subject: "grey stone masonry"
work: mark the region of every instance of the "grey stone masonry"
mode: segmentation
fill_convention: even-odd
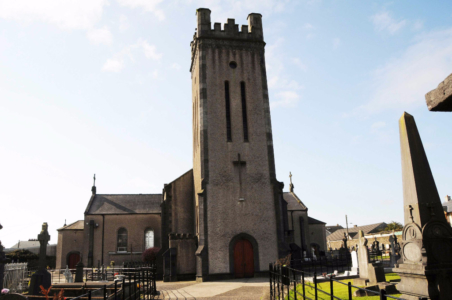
[[[425,95],[427,106],[430,111],[452,111],[452,73],[446,79],[439,84],[437,88],[429,92]]]
[[[449,299],[452,294],[452,230],[446,221],[438,193],[414,118],[409,114],[405,112],[399,120],[401,149],[405,224],[403,231],[401,245],[401,263],[396,265],[394,271],[398,273],[402,281],[397,285],[397,289],[408,299],[417,299],[422,296],[431,299]]]

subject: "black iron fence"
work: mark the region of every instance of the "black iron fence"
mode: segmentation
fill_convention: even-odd
[[[342,254],[328,254],[324,256],[314,256],[314,255],[300,259],[296,259],[292,258],[290,264],[291,268],[310,273],[316,273],[320,274],[325,273],[332,273],[337,270],[339,272],[350,271],[352,263],[350,253],[345,252]]]
[[[291,267],[273,264],[269,264],[270,296],[270,300],[281,299],[295,300],[306,299],[312,300],[325,299],[349,300],[359,298],[352,295],[359,290],[363,295],[374,296],[379,296],[381,300],[392,299],[402,300],[403,299],[388,295],[384,290],[380,290],[379,292],[355,286],[349,282],[347,283],[337,280],[332,275],[318,276],[317,272],[311,273],[304,271],[295,269]],[[320,279],[325,280],[321,286],[319,283]]]
[[[121,268],[115,269],[116,275],[116,279],[112,279],[114,283],[109,283],[100,288],[87,286],[79,287],[63,287],[54,286],[52,287],[48,296],[42,295],[29,295],[28,298],[33,300],[52,299],[54,294],[58,294],[63,289],[65,300],[83,299],[124,300],[155,299],[153,298],[159,294],[157,290],[155,279],[155,267],[143,267],[139,268]],[[86,278],[90,278],[89,274]]]

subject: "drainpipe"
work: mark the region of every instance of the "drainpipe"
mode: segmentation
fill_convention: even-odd
[[[102,251],[101,260],[101,264],[104,265],[104,238],[105,222],[105,216],[103,213],[102,218]]]

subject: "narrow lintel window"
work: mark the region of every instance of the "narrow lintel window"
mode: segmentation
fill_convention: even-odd
[[[125,228],[121,228],[118,230],[117,239],[117,252],[127,252],[127,246],[128,234],[126,229]]]
[[[248,125],[247,118],[246,99],[246,95],[245,82],[242,81],[240,84],[241,84],[241,95],[242,109],[243,129],[244,141],[247,142],[248,142]]]
[[[154,247],[154,231],[150,229],[147,229],[145,233],[145,249],[152,248]]]
[[[230,103],[229,82],[225,81],[225,94],[226,114],[226,123],[227,137],[227,141],[230,142],[232,141],[231,122],[230,105]]]

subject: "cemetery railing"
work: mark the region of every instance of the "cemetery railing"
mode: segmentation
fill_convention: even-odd
[[[103,285],[101,288],[90,288],[89,285],[82,288],[62,288],[66,292],[71,292],[83,290],[88,292],[74,297],[64,295],[65,300],[92,300],[96,299],[111,300],[129,300],[152,299],[160,293],[156,289],[155,278],[152,274],[150,268],[135,268],[137,269],[127,268],[127,275],[123,274],[122,279],[115,279],[113,283]],[[51,288],[51,292],[49,294],[49,298],[53,298],[53,295],[60,292],[61,288],[57,286]],[[45,299],[46,297],[42,295],[30,295],[29,298],[36,300]]]
[[[331,273],[337,270],[341,272],[352,270],[351,269],[352,262],[350,253],[345,253],[343,254],[336,254],[324,256],[312,256],[306,257],[302,259],[292,259],[290,265],[291,268],[310,273],[314,273],[315,272],[319,274],[326,273]]]
[[[340,281],[333,278],[332,274],[325,276],[318,276],[316,272],[312,273],[306,272],[289,267],[270,263],[269,268],[270,296],[270,300],[297,300],[306,299],[310,300],[325,299],[326,296],[329,299],[345,300],[358,299],[358,297],[353,297],[353,292],[359,290],[363,291],[366,295],[380,296],[381,300],[391,299],[402,300],[404,299],[388,295],[383,289],[378,292],[352,285],[350,282],[346,283]],[[347,297],[338,297],[338,291],[335,291],[335,283],[341,285],[346,286],[347,293]],[[322,287],[319,282],[320,279],[328,279],[324,283]]]

